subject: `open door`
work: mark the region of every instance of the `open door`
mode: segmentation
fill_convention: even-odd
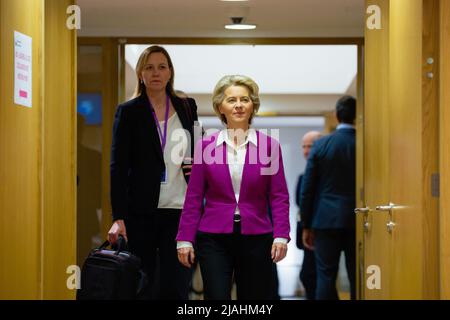
[[[365,90],[363,130],[362,135],[363,147],[358,150],[359,167],[363,168],[363,179],[358,180],[364,196],[357,211],[358,231],[358,241],[361,245],[358,264],[360,277],[360,299],[439,299],[438,236],[438,199],[434,189],[435,176],[438,171],[438,136],[439,124],[437,115],[439,110],[438,92],[439,24],[439,0],[366,0],[366,6],[377,5],[381,14],[381,29],[365,29]]]

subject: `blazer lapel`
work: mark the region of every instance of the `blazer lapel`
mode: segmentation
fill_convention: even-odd
[[[225,183],[229,193],[232,195],[233,199],[235,198],[233,186],[229,168],[227,161],[227,146],[225,142],[222,143],[222,144],[216,147],[216,151],[218,155],[222,155],[222,160],[221,164],[217,164],[218,168],[220,169],[219,174],[220,176],[224,177],[225,181],[223,182]]]
[[[248,175],[252,173],[252,168],[249,162],[249,158],[250,148],[256,148],[252,143],[248,142],[247,141],[247,145],[245,159],[243,169],[241,182],[239,196],[239,200],[241,200],[242,196],[242,190],[247,190],[248,186],[246,185],[247,183]],[[255,151],[254,149],[253,152]]]
[[[194,129],[193,117],[190,113],[191,111],[188,100],[187,98],[171,97],[172,104],[179,118],[183,128],[189,132],[189,136],[188,139],[191,155],[193,155],[195,146]],[[188,181],[187,175],[185,180]]]
[[[148,118],[148,122],[150,126],[151,133],[150,137],[152,141],[153,146],[155,147],[155,151],[159,159],[164,163],[164,159],[162,151],[161,144],[158,131],[153,115],[149,101],[145,91],[141,94],[141,100],[146,109],[145,113],[146,113]]]
[[[182,98],[175,97],[171,97],[171,101],[174,108],[177,114],[184,129],[188,130],[191,134],[192,132],[192,125],[189,120],[187,116],[187,112],[189,112],[186,107],[185,103],[187,104],[187,100],[184,102]]]

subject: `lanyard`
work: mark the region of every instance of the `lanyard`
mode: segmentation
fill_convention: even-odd
[[[163,135],[162,130],[158,120],[154,109],[149,98],[149,101],[152,112],[158,131],[161,141],[161,146],[163,153],[165,148],[167,136],[167,125],[169,112],[170,106],[169,100],[169,96],[167,94],[166,99],[166,107],[165,118],[164,129],[164,133]]]

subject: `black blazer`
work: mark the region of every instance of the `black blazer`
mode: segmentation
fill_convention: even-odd
[[[113,220],[122,219],[135,215],[149,214],[157,208],[160,194],[160,180],[165,167],[158,131],[152,114],[147,96],[145,92],[138,97],[119,105],[116,112],[113,130],[110,170],[111,177],[110,186],[110,192],[112,208]],[[194,99],[171,96],[170,99],[184,129],[188,131],[191,137],[190,146],[192,156],[195,144],[193,128],[194,122],[198,120],[196,103]],[[189,177],[185,177],[187,182]]]
[[[300,202],[300,211],[305,228],[324,229],[351,228],[355,228],[355,219],[354,210],[356,202],[355,197],[356,180],[355,149],[355,129],[339,129],[333,133],[316,141],[313,145],[308,160],[306,169],[302,180]]]

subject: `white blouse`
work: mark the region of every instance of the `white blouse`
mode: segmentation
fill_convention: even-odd
[[[241,145],[237,146],[230,140],[226,128],[219,133],[216,143],[217,147],[225,142],[227,146],[227,162],[232,182],[232,184],[236,199],[236,202],[239,203],[239,198],[241,183],[247,148],[247,145],[249,142],[256,146],[257,146],[257,140],[256,131],[253,129],[249,129],[248,134],[245,140]],[[234,214],[238,215],[240,214],[238,205]]]
[[[167,182],[161,182],[160,193],[158,205],[158,208],[163,208],[182,209],[184,204],[187,188],[187,184],[181,167],[184,156],[185,156],[188,144],[187,141],[187,137],[183,129],[182,125],[176,112],[168,119],[166,144],[163,155],[167,174]],[[159,121],[161,128],[164,128],[164,121]]]

